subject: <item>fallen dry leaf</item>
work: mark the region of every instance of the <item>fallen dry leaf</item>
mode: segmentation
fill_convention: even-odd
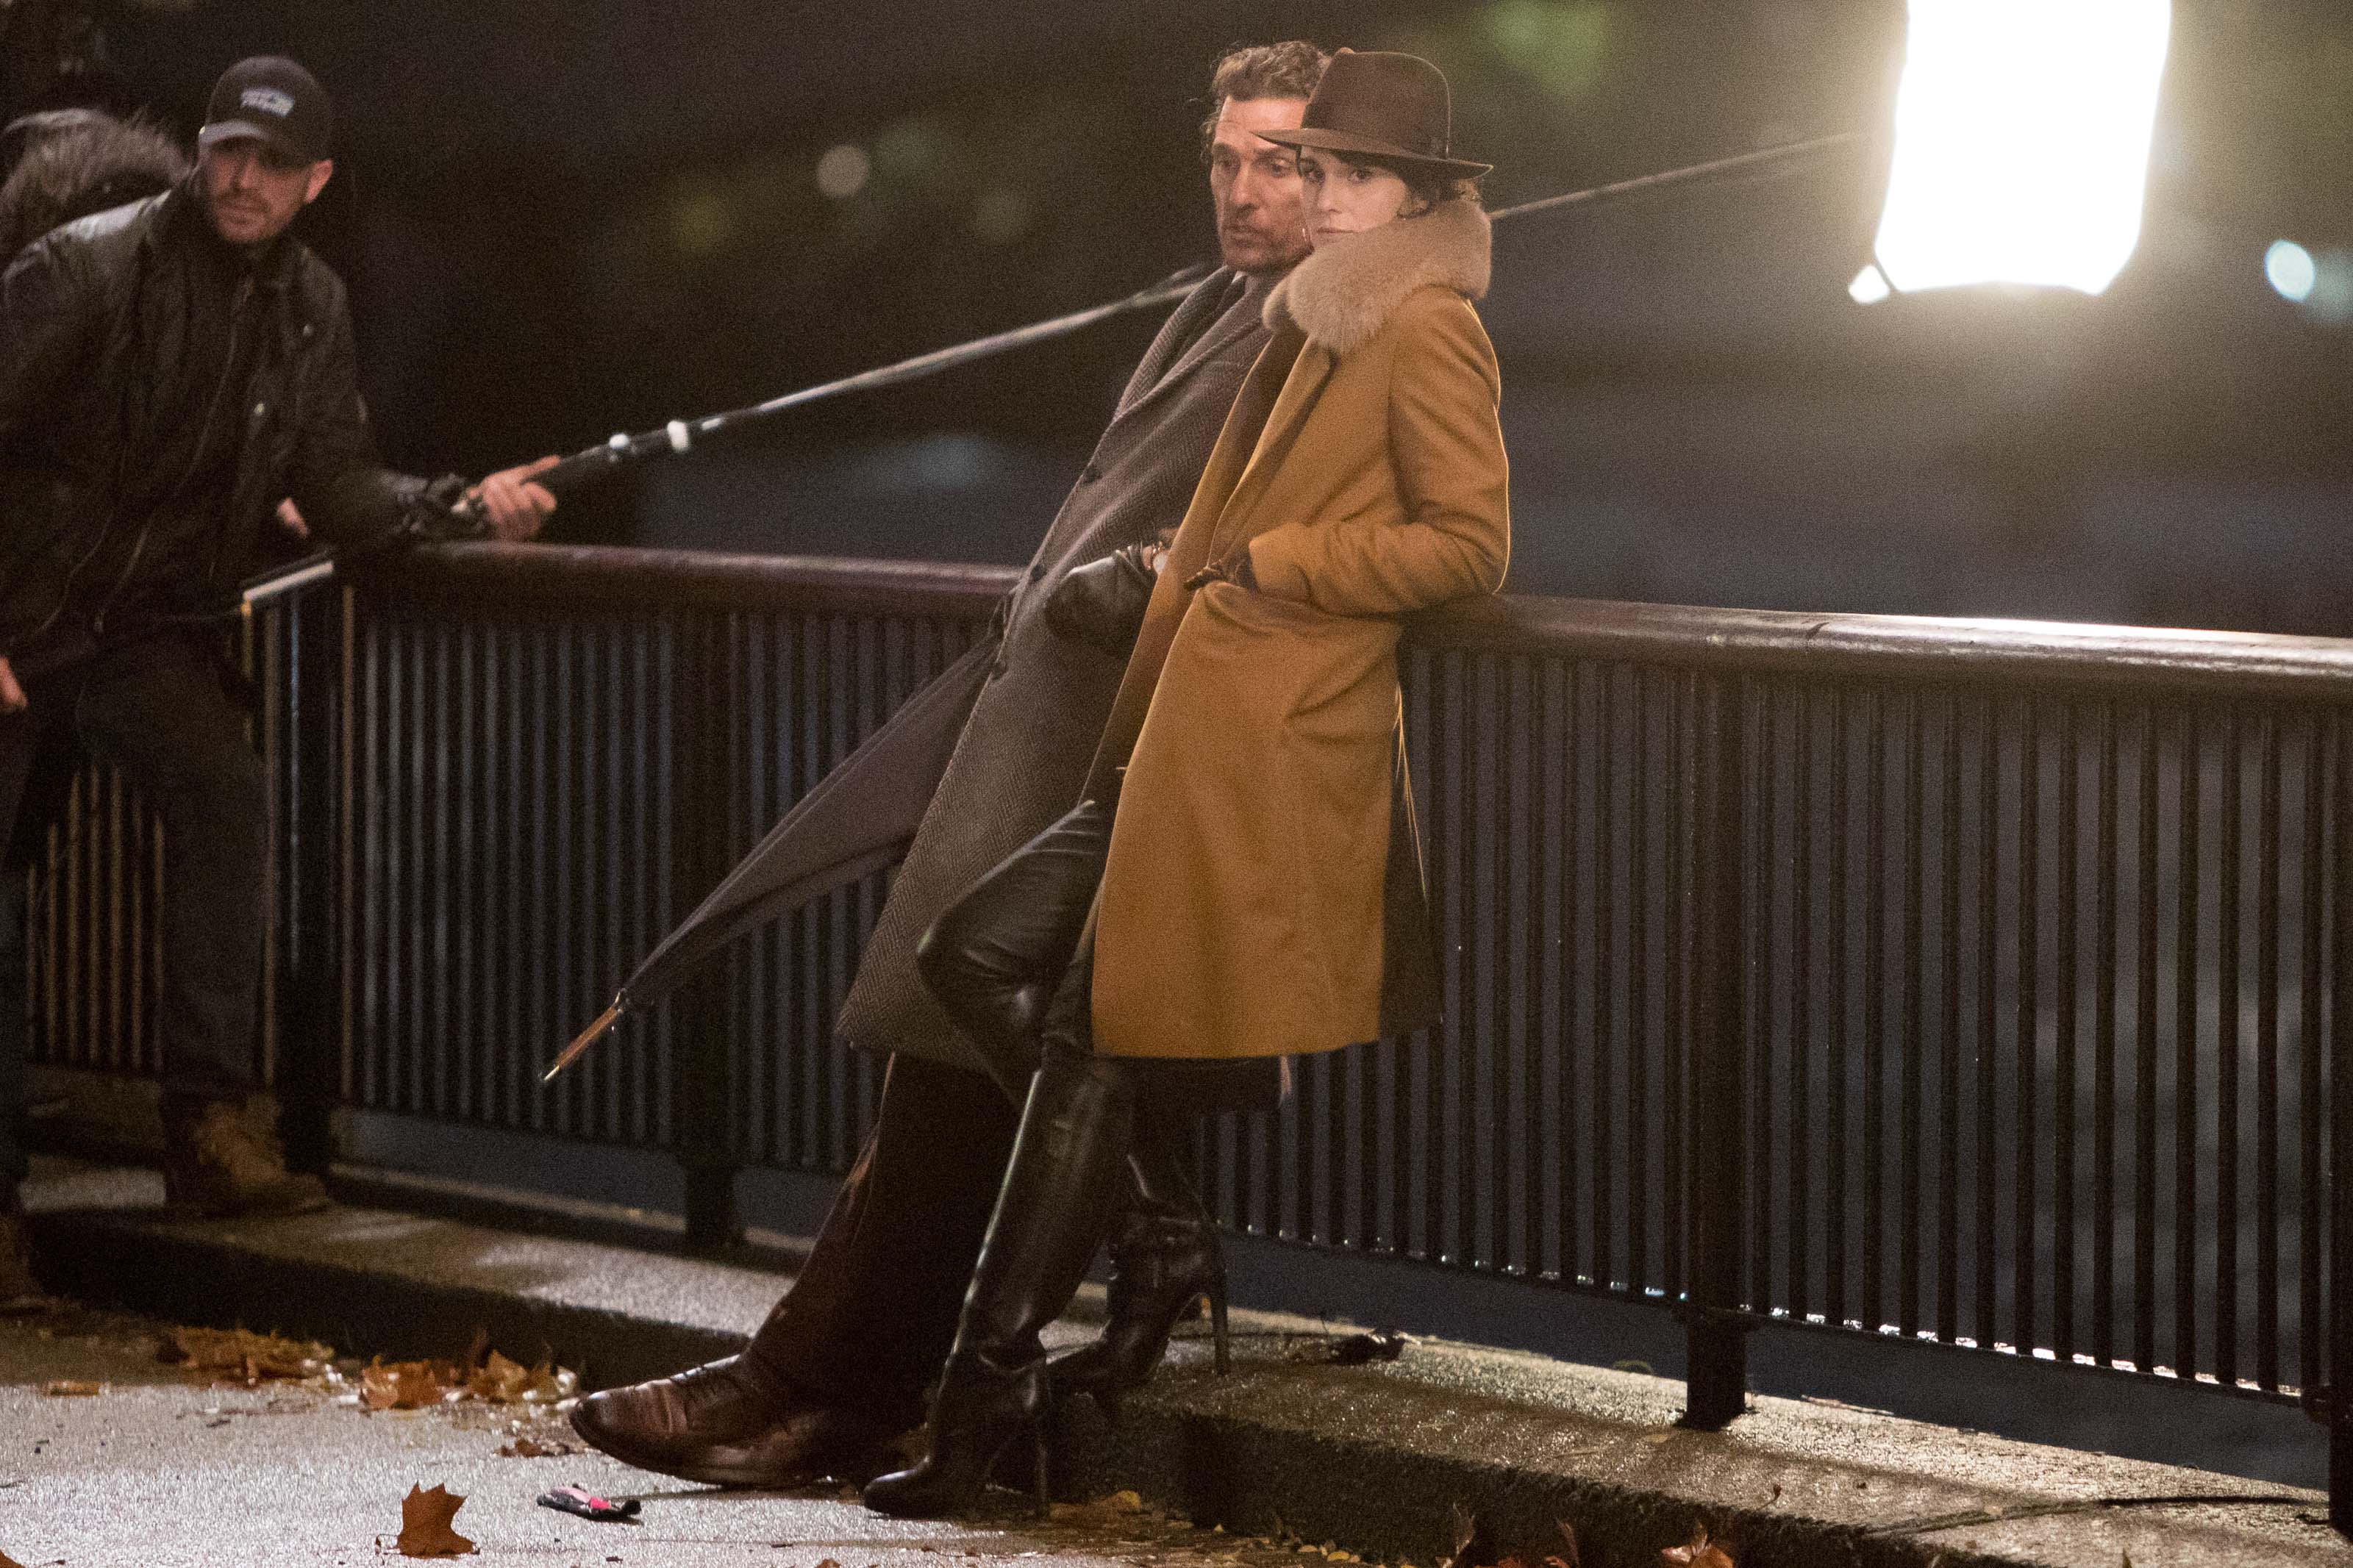
[[[171,1329],[157,1347],[158,1361],[182,1366],[194,1381],[240,1384],[250,1388],[265,1381],[304,1381],[326,1378],[335,1357],[332,1347],[313,1342],[298,1342],[275,1334],[259,1334],[240,1329],[222,1330],[181,1327]]]
[[[369,1411],[420,1408],[438,1404],[458,1385],[456,1366],[445,1362],[420,1361],[384,1363],[379,1359],[362,1371],[362,1401]]]
[[[0,1568],[24,1568],[24,1566],[9,1556],[4,1552],[0,1552]]]
[[[466,1390],[479,1398],[493,1403],[511,1403],[519,1400],[531,1383],[533,1373],[493,1349],[465,1379]]]
[[[580,1451],[574,1444],[561,1441],[543,1443],[525,1435],[501,1447],[498,1451],[501,1457],[522,1458],[554,1458],[570,1456]]]
[[[53,1397],[88,1397],[102,1394],[107,1387],[103,1383],[76,1380],[55,1380],[43,1384],[40,1391],[44,1395]]]
[[[1695,1524],[1692,1540],[1685,1546],[1662,1549],[1662,1557],[1666,1564],[1690,1565],[1694,1568],[1736,1568],[1735,1561],[1724,1549],[1712,1543],[1709,1533],[1704,1524]]]
[[[451,1523],[467,1499],[448,1492],[441,1484],[428,1491],[415,1484],[402,1503],[403,1526],[396,1540],[399,1552],[406,1557],[429,1558],[471,1554],[475,1549],[473,1542],[455,1532]]]

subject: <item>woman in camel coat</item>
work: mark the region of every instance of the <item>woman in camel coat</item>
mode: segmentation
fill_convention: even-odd
[[[870,1483],[868,1505],[896,1515],[961,1512],[1010,1442],[1030,1436],[1042,1501],[1048,1373],[1038,1334],[1066,1305],[1115,1216],[1110,1311],[1103,1341],[1055,1363],[1055,1392],[1088,1391],[1106,1405],[1150,1373],[1179,1313],[1208,1295],[1223,1363],[1223,1271],[1213,1230],[1184,1181],[1172,1110],[1210,1069],[1338,1047],[1429,1023],[1437,1015],[1434,952],[1405,774],[1395,650],[1404,613],[1500,587],[1509,554],[1507,488],[1494,355],[1470,302],[1487,289],[1490,235],[1470,179],[1486,168],[1450,157],[1445,79],[1414,56],[1339,52],[1295,131],[1265,139],[1296,148],[1314,253],[1269,296],[1270,342],[1246,382],[1154,583],[1082,805],[978,884],[927,933],[918,962],[944,1007],[1029,1091],[1023,1123],[933,1411],[930,1453],[913,1468]]]

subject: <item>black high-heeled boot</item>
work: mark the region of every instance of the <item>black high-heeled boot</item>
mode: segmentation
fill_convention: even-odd
[[[1139,1134],[1137,1151],[1129,1158],[1133,1189],[1115,1227],[1110,1249],[1113,1267],[1103,1331],[1095,1341],[1053,1358],[1050,1371],[1057,1400],[1087,1394],[1113,1420],[1123,1394],[1147,1382],[1160,1363],[1176,1323],[1198,1301],[1206,1300],[1210,1312],[1215,1371],[1221,1376],[1229,1370],[1226,1271],[1218,1231],[1201,1206],[1165,1133]]]
[[[933,1408],[927,1453],[914,1467],[871,1480],[861,1494],[868,1508],[897,1517],[944,1517],[969,1510],[1000,1457],[1018,1440],[1029,1439],[1039,1510],[1046,1511],[1048,1481],[1042,1422],[1048,1408],[1047,1364],[1039,1333],[1068,1306],[1102,1238],[1133,1138],[1134,1079],[1130,1065],[1055,1046],[1051,1028],[1045,1064],[1033,1081],[1017,1142]],[[1075,1004],[1085,1007],[1089,993],[1082,984]]]

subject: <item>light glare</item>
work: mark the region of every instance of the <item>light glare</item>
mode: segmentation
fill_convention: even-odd
[[[871,159],[861,148],[850,144],[841,144],[828,150],[818,160],[816,174],[819,190],[827,197],[839,201],[854,196],[865,186],[871,173]]]
[[[2064,287],[2096,295],[2120,272],[2137,242],[2157,100],[2169,36],[2169,0],[1910,0],[1906,62],[1896,105],[1894,156],[1874,255],[1891,284],[1908,290],[1999,281]]]
[[[1848,289],[1851,298],[1860,304],[1868,305],[1877,303],[1890,297],[1892,290],[1884,275],[1875,264],[1867,264],[1850,283]]]
[[[2318,269],[2315,258],[2305,247],[2292,241],[2282,239],[2270,246],[2264,257],[2264,274],[2272,287],[2285,299],[2300,303],[2309,300],[2318,280]]]

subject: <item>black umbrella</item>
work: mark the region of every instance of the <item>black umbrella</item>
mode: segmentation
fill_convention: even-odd
[[[626,1015],[670,992],[702,959],[769,920],[896,861],[914,836],[985,680],[996,647],[987,642],[968,651],[902,704],[881,728],[811,788],[707,897],[638,966],[607,1008],[557,1057],[542,1079],[548,1082]]]

